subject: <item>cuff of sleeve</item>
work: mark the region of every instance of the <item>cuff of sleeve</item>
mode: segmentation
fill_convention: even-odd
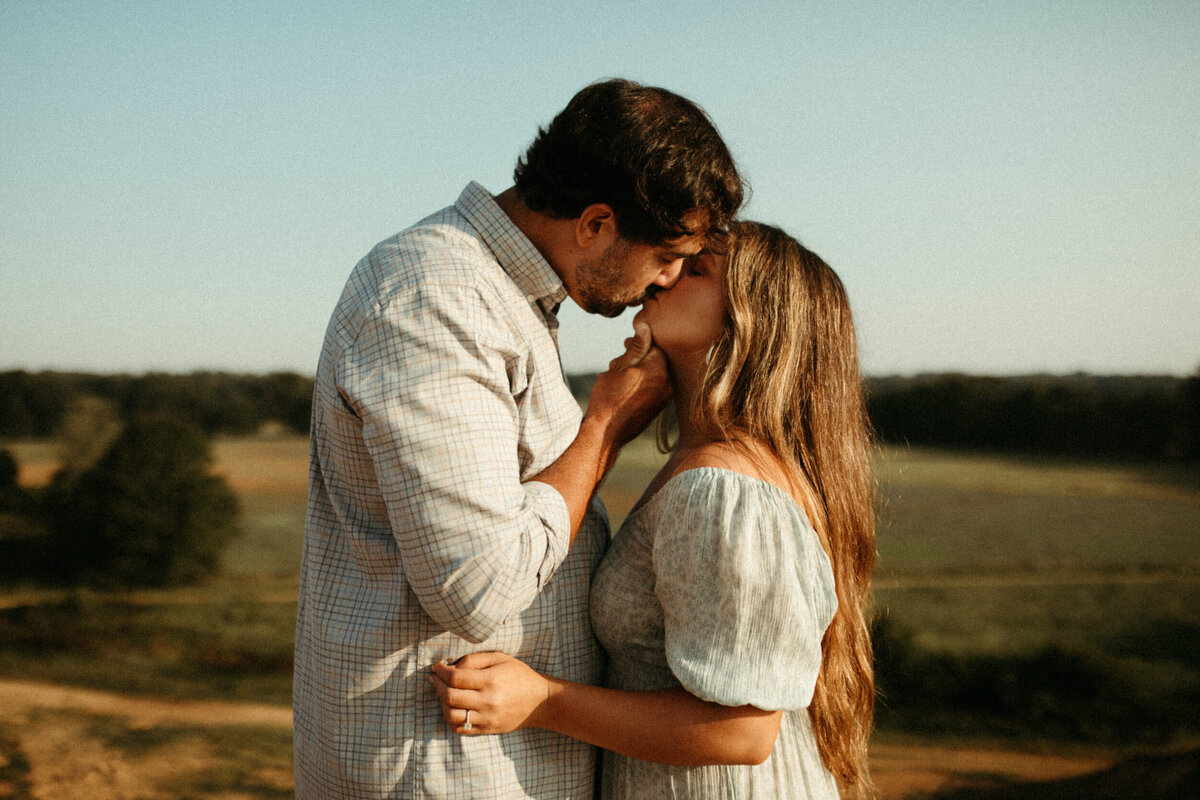
[[[721,650],[691,659],[667,649],[668,665],[675,677],[688,692],[705,701],[732,707],[751,705],[764,710],[793,710],[807,708],[811,702],[820,665],[820,650],[812,654],[802,652],[793,654],[792,658],[772,658],[771,654],[739,652],[727,643],[715,643],[714,648]],[[779,638],[780,643],[790,644],[786,635]]]
[[[531,480],[523,485],[526,493],[526,500],[533,512],[541,521],[546,543],[545,552],[537,577],[539,591],[543,589],[567,555],[570,545],[570,515],[565,501],[559,492],[548,484]]]

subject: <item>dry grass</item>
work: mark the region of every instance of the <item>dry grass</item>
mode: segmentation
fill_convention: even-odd
[[[244,498],[265,495],[290,497],[305,496],[307,489],[308,438],[294,436],[252,437],[216,440],[212,448],[216,473],[225,477],[233,490]]]

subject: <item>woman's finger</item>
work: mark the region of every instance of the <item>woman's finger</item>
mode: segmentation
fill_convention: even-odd
[[[484,732],[478,728],[479,716],[479,711],[470,706],[479,699],[472,694],[448,687],[435,676],[429,676],[430,683],[434,685],[439,697],[443,717],[454,733],[465,734]]]
[[[481,700],[479,692],[473,690],[453,688],[434,675],[429,677],[429,681],[443,706],[447,708],[466,708],[479,705]]]
[[[473,735],[487,732],[482,725],[482,721],[478,710],[457,708],[449,711],[446,718],[453,732],[462,735]]]
[[[485,679],[479,669],[466,668],[438,662],[433,665],[433,674],[450,687],[461,689],[470,689],[477,690],[483,688]]]
[[[455,662],[453,666],[464,669],[471,669],[475,670],[484,669],[505,661],[511,660],[512,656],[502,652],[496,651],[488,651],[482,652],[472,653],[462,657]]]
[[[454,733],[464,734],[481,733],[479,711],[476,709],[450,706],[443,704],[442,708],[443,718]]]

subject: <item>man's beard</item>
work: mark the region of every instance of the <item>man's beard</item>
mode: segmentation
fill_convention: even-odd
[[[629,243],[619,240],[608,247],[594,264],[579,264],[576,269],[580,305],[586,311],[611,318],[618,316],[627,308],[641,304],[649,294],[646,289],[630,288],[629,283],[629,269],[626,262],[631,247]]]

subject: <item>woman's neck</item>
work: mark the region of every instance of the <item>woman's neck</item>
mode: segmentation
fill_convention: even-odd
[[[694,413],[699,397],[700,387],[705,371],[705,364],[672,364],[671,378],[679,428],[679,438],[674,449],[677,453],[693,450],[708,443],[722,439],[719,433],[706,425],[702,426],[698,424]]]
[[[679,426],[679,437],[669,457],[666,471],[671,472],[688,462],[697,452],[706,449],[713,452],[709,445],[717,444],[716,451],[727,457],[736,452],[739,456],[729,459],[734,469],[774,483],[792,495],[814,521],[824,519],[818,498],[810,482],[798,469],[798,465],[788,463],[764,440],[748,436],[744,431],[726,433],[707,425],[698,423],[694,410],[700,398],[701,386],[707,367],[702,357],[698,360],[674,358],[670,361],[672,382]]]

